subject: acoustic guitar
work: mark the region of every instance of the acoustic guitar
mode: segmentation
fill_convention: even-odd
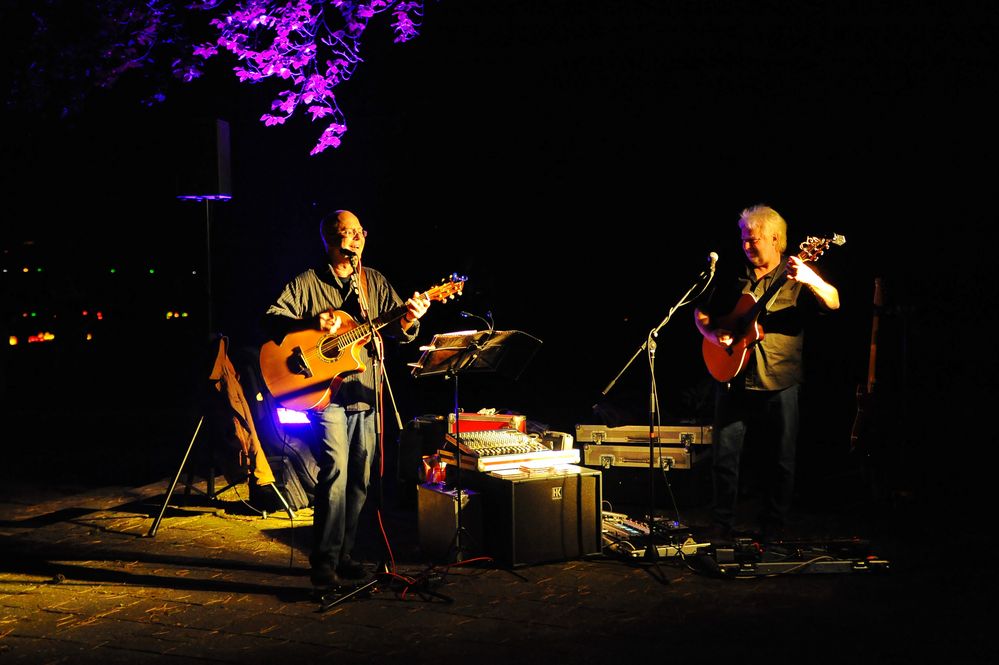
[[[370,339],[373,333],[388,324],[403,317],[408,311],[405,306],[398,306],[369,322],[359,323],[343,310],[334,312],[341,320],[341,325],[335,334],[316,330],[306,330],[289,333],[279,342],[269,341],[260,348],[260,369],[265,384],[277,401],[287,408],[298,410],[324,409],[337,392],[346,374],[364,371],[366,367],[360,358],[360,350]],[[454,298],[462,292],[467,277],[460,277],[455,273],[440,284],[429,289],[423,294],[432,301],[443,301]]]
[[[782,270],[758,302],[752,294],[743,294],[729,314],[718,318],[714,325],[731,331],[734,341],[730,346],[721,347],[705,338],[702,344],[702,354],[709,373],[720,382],[728,382],[738,375],[745,367],[753,347],[763,339],[765,333],[758,321],[760,314],[787,281],[786,271]],[[846,241],[844,235],[834,234],[832,238],[809,237],[799,245],[800,251],[797,257],[804,261],[817,261],[831,245],[843,245]]]
[[[883,307],[882,282],[880,277],[876,277],[874,283],[873,310],[868,371],[866,383],[858,386],[857,391],[857,411],[851,431],[850,442],[850,453],[868,452],[870,447],[868,441],[874,407],[874,396],[876,380],[876,363],[880,313]]]

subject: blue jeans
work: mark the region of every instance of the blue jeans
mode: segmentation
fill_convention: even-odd
[[[751,391],[719,384],[716,394],[714,442],[712,448],[712,468],[713,490],[712,515],[714,521],[727,527],[733,527],[738,503],[740,463],[747,432],[751,433],[751,443],[765,446],[763,458],[765,466],[765,493],[760,520],[764,529],[779,530],[784,528],[791,506],[794,487],[795,458],[799,419],[799,386],[795,385],[779,391]]]
[[[312,549],[310,560],[313,567],[326,564],[335,568],[341,560],[349,557],[354,545],[359,519],[368,491],[372,463],[376,450],[373,411],[347,411],[339,405],[331,404],[314,419],[314,426],[318,429],[316,459],[319,469],[317,476]]]

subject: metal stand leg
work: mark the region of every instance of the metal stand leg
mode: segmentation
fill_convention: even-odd
[[[198,421],[196,428],[178,469],[170,485],[159,513],[146,536],[150,537],[154,537],[175,489],[177,483],[190,455],[192,449],[202,425],[204,421],[204,415]]]
[[[281,492],[278,488],[276,484],[270,484],[281,503],[284,507],[290,519],[294,520],[296,515],[286,500]]]

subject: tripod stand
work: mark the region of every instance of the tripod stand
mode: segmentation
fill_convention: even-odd
[[[456,513],[456,529],[449,553],[453,552],[455,561],[462,561],[466,550],[465,541],[471,537],[462,524],[462,507],[465,497],[461,476],[464,464],[463,455],[475,454],[470,450],[466,450],[462,441],[458,381],[459,375],[479,372],[498,373],[514,380],[518,378],[541,344],[541,340],[521,331],[497,331],[491,327],[485,331],[468,331],[437,334],[424,350],[421,359],[413,365],[413,377],[442,376],[453,380],[453,441],[455,449],[456,471],[455,481]]]
[[[213,386],[201,400],[204,409],[174,477],[166,493],[162,506],[146,536],[155,537],[180,477],[188,463],[191,452],[207,416],[213,441],[209,443],[226,444],[229,448],[221,457],[229,462],[222,467],[229,485],[221,491],[215,492],[214,450],[207,451],[209,471],[206,477],[208,498],[214,500],[221,493],[252,476],[258,485],[271,487],[290,517],[294,520],[294,513],[279,489],[258,437],[251,412],[233,366],[228,356],[228,339],[221,336],[217,341],[217,349],[211,371],[208,377]],[[188,477],[188,492],[192,488],[193,470]]]
[[[706,290],[714,276],[714,263],[718,256],[712,252],[710,269],[703,271],[695,282],[670,309],[661,322],[650,331],[646,339],[615,377],[601,392],[605,397],[617,381],[643,351],[647,352],[650,377],[649,406],[649,480],[647,522],[649,530],[650,544],[645,548],[644,559],[656,562],[660,557],[656,541],[657,529],[655,517],[655,471],[656,467],[655,444],[661,441],[658,433],[660,414],[655,374],[656,339],[660,331],[670,320],[674,312],[682,306],[690,303]],[[659,462],[663,471],[669,470]]]

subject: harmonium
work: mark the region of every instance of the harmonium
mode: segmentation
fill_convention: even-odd
[[[701,424],[663,425],[652,428],[646,425],[608,427],[604,425],[576,424],[576,446],[581,449],[582,465],[608,469],[614,467],[650,468],[650,449],[653,467],[658,468],[689,469],[709,456],[713,426]]]

